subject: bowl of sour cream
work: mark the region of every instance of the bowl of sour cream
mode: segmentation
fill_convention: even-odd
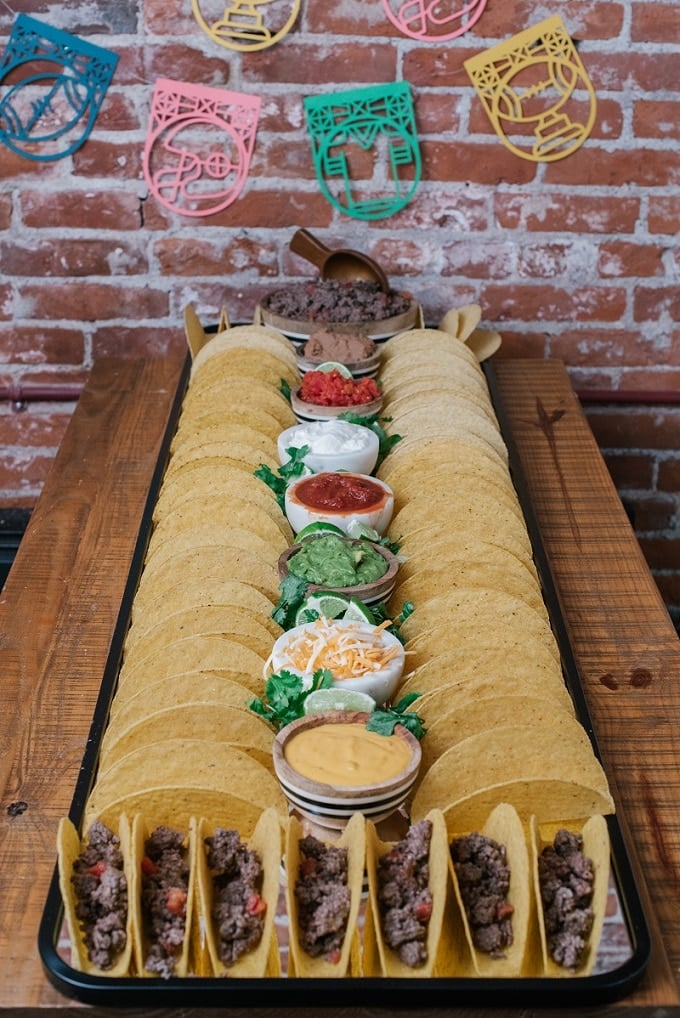
[[[280,433],[277,443],[280,463],[284,465],[291,458],[288,449],[309,448],[302,459],[313,473],[341,470],[367,474],[371,474],[377,462],[379,450],[379,441],[377,436],[370,428],[342,420],[333,420],[310,422],[293,426]]]

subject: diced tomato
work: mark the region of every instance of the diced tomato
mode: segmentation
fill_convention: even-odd
[[[433,908],[432,901],[420,901],[416,907],[415,912],[416,917],[420,922],[427,923],[431,917]]]
[[[328,962],[332,964],[337,964],[341,959],[342,952],[340,948],[336,948],[336,949],[328,953],[325,957]]]
[[[106,870],[106,863],[104,860],[100,860],[88,868],[87,872],[92,875],[100,879]]]
[[[303,377],[300,392],[301,399],[312,404],[327,406],[349,406],[366,404],[380,397],[380,390],[374,378],[366,377],[358,379],[345,377],[335,368],[329,372],[311,370],[305,373]]]
[[[300,862],[299,870],[300,872],[300,877],[303,877],[311,875],[315,873],[317,869],[317,860],[312,857],[307,857]]]
[[[171,914],[184,914],[187,898],[187,893],[180,888],[174,887],[168,889],[166,896],[166,907]]]
[[[267,909],[267,904],[261,896],[257,892],[253,892],[249,897],[245,909],[246,913],[250,915],[260,915],[265,913]]]
[[[143,856],[141,863],[141,869],[143,874],[147,876],[153,875],[160,872],[159,867],[147,856]]]
[[[497,909],[497,919],[502,920],[508,918],[514,914],[514,906],[509,903],[505,902],[500,904]]]

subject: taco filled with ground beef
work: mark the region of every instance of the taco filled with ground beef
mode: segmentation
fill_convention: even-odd
[[[203,930],[206,949],[200,974],[251,978],[281,975],[280,959],[275,928],[275,920],[279,890],[282,835],[279,814],[272,808],[263,812],[250,838],[243,840],[237,830],[218,826],[203,819],[199,820],[195,849],[198,895],[198,911],[199,927]]]
[[[471,975],[505,978],[535,974],[535,911],[533,907],[529,851],[522,823],[515,809],[506,803],[502,803],[494,809],[481,829],[454,835],[450,840],[450,873],[470,953]]]
[[[538,914],[544,974],[553,978],[591,975],[594,966],[606,911],[609,878],[610,848],[607,824],[604,816],[594,815],[578,828],[538,825],[532,817],[533,875]]]
[[[369,823],[367,834],[367,868],[369,893],[364,942],[364,966],[366,975],[380,975],[399,978],[427,977],[436,974],[438,955],[445,955],[450,964],[457,955],[450,926],[443,927],[447,903],[448,865],[448,841],[443,815],[440,810],[432,810],[425,818],[410,826],[400,841],[382,841],[374,825]]]
[[[130,973],[133,937],[129,898],[133,867],[129,826],[126,815],[122,814],[116,832],[95,819],[82,839],[72,822],[66,817],[60,821],[57,838],[59,880],[66,921],[71,942],[71,967],[90,974],[119,977]]]
[[[357,812],[351,818],[338,841],[323,840],[311,834],[305,834],[297,817],[292,816],[289,821],[286,842],[286,896],[290,933],[288,975],[293,977],[336,978],[360,975],[360,944],[358,926],[365,858],[365,818]]]
[[[172,976],[186,976],[190,969],[190,947],[193,916],[194,886],[191,861],[195,822],[191,821],[188,832],[163,825],[151,827],[145,818],[138,814],[133,819],[132,834],[135,862],[131,899],[131,909],[133,918],[135,971],[140,976],[168,978]]]

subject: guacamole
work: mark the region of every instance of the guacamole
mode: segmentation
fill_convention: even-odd
[[[386,573],[388,566],[386,561],[369,540],[352,541],[333,534],[327,534],[322,536],[307,539],[301,543],[300,550],[289,558],[288,567],[291,573],[304,579],[313,584],[333,588],[348,587],[369,583],[380,578]]]

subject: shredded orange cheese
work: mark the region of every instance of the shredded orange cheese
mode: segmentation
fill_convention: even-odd
[[[290,666],[302,672],[312,673],[318,669],[329,669],[336,680],[355,678],[370,672],[377,672],[386,667],[401,652],[398,645],[385,645],[382,632],[390,624],[389,620],[371,629],[365,629],[358,623],[341,628],[322,617],[297,634],[293,634],[286,647],[286,653]]]

